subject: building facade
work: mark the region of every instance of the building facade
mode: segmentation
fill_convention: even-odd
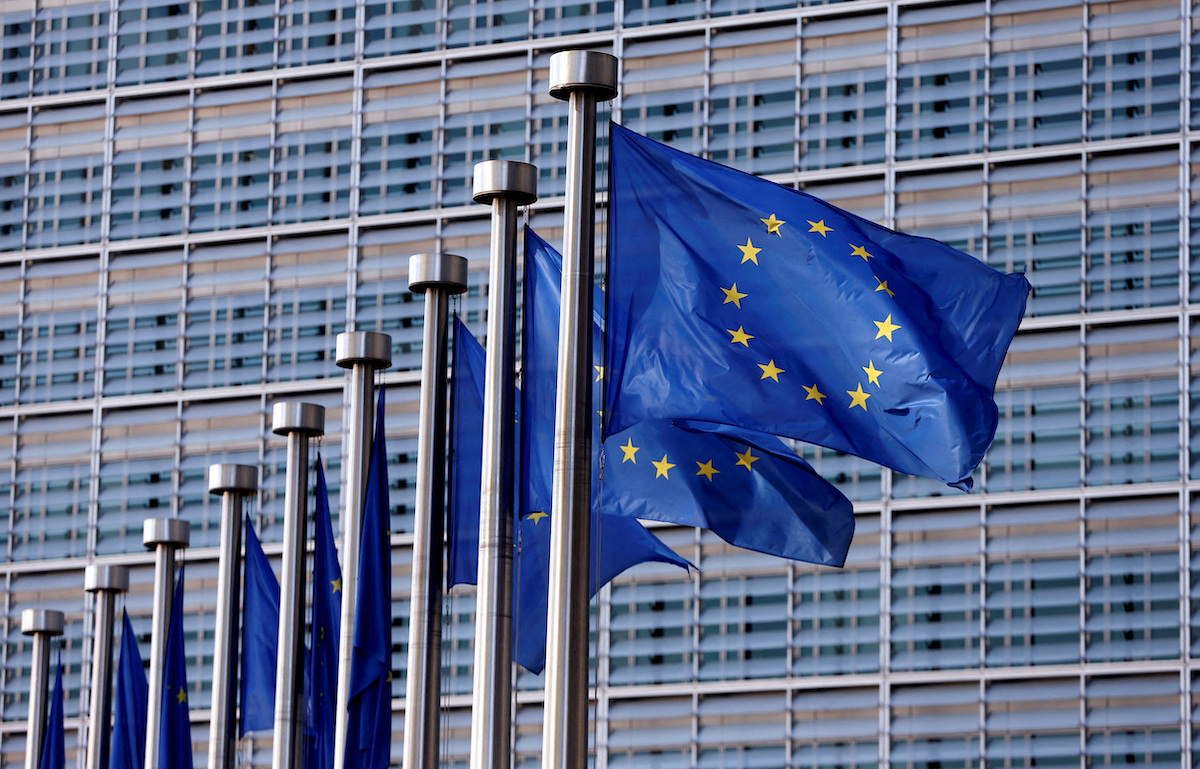
[[[566,108],[547,94],[549,55],[566,47],[609,51],[620,58],[620,91],[610,117],[657,140],[805,190],[889,227],[942,239],[1005,271],[1025,270],[1035,290],[997,387],[1001,426],[969,495],[815,447],[804,454],[855,502],[859,530],[845,569],[818,568],[735,550],[704,531],[656,528],[699,572],[638,567],[594,602],[595,767],[960,767],[1194,765],[1200,554],[1195,526],[1200,459],[1193,442],[1193,360],[1200,345],[1200,265],[1194,273],[1199,111],[1200,15],[1187,0],[848,0],[0,0],[0,485],[4,636],[0,651],[0,768],[22,763],[31,649],[18,624],[24,607],[64,610],[69,757],[86,697],[91,606],[81,588],[87,563],[133,564],[127,607],[144,644],[148,633],[153,565],[141,544],[142,519],[173,514],[191,521],[186,630],[197,767],[205,762],[220,503],[206,493],[205,470],[214,461],[259,465],[263,484],[252,519],[274,555],[281,535],[284,440],[270,433],[270,402],[287,397],[326,406],[326,436],[319,442],[338,509],[344,378],[333,357],[335,334],[348,329],[386,331],[394,341],[387,420],[393,529],[393,667],[398,681],[405,669],[421,306],[405,289],[408,254],[444,250],[470,258],[471,289],[457,307],[482,334],[489,210],[470,202],[472,166],[483,159],[523,159],[540,167],[540,197],[528,220],[550,242],[561,242]],[[444,764],[464,765],[468,754],[473,594],[455,590],[446,601]],[[540,764],[541,679],[522,672],[514,741],[519,767]],[[269,765],[269,733],[242,741],[243,761]],[[396,688],[392,765],[400,763],[402,687]]]

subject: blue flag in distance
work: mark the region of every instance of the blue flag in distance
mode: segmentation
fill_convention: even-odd
[[[186,661],[183,624],[184,570],[180,569],[173,599],[165,653],[164,677],[161,706],[162,727],[159,746],[158,769],[193,769],[191,726],[187,695]]]
[[[248,516],[246,520],[245,581],[243,604],[242,649],[240,686],[241,708],[240,736],[245,736],[248,732],[273,730],[281,590],[280,585]]]
[[[109,769],[143,769],[147,722],[148,700],[148,684],[136,637],[126,611],[123,615],[123,627],[118,664]]]
[[[485,350],[467,327],[456,316],[451,386],[451,453],[447,564],[449,585],[477,583],[483,444],[484,387],[486,372]]]
[[[60,649],[58,659],[54,688],[47,716],[46,726],[40,758],[40,769],[65,769],[64,697],[62,678],[63,669]]]
[[[336,726],[335,700],[336,696],[341,603],[341,573],[334,540],[326,479],[323,464],[318,456],[317,470],[313,587],[312,640],[308,654],[308,681],[306,713],[310,738],[307,766],[311,769],[333,769]]]
[[[999,415],[993,399],[995,379],[1024,311],[1030,285],[1023,275],[1004,275],[944,243],[890,231],[804,193],[677,151],[614,124],[612,136],[610,210],[609,383],[605,406],[607,436],[649,419],[681,419],[714,422],[802,440],[859,456],[906,473],[931,477],[964,488],[994,437]]]

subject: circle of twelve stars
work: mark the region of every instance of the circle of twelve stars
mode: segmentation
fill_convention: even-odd
[[[867,410],[867,401],[871,396],[859,382],[855,390],[845,390],[851,400],[846,408]],[[764,249],[754,245],[749,236],[745,245],[736,245],[742,255],[740,264],[751,263],[758,267],[758,256]],[[892,334],[902,327],[894,324],[890,313],[883,321],[873,321],[878,329],[875,339],[886,338],[889,343],[893,341]],[[723,305],[731,304],[740,311],[742,300],[749,298],[749,294],[740,292],[735,281],[729,288],[721,288],[725,295]],[[761,380],[769,379],[777,383],[786,371],[778,367],[771,358],[766,364],[756,364],[762,371]],[[737,329],[728,329],[731,344],[740,344],[748,348],[755,337],[739,325]],[[669,471],[678,466],[670,462],[665,452],[661,460],[651,462],[655,469],[656,478],[670,479]],[[766,226],[766,232],[782,238],[781,227],[788,223],[771,213],[768,218],[759,220]],[[698,468],[695,475],[704,477],[711,482],[721,471],[714,467],[712,459],[705,462],[695,461]],[[735,465],[752,472],[752,464],[762,458],[753,455],[749,446],[744,453],[734,452],[738,459]],[[871,384],[877,388],[881,387],[880,376],[884,373],[875,367],[872,359],[862,368]],[[637,462],[636,455],[641,448],[633,445],[632,436],[625,445],[619,447],[623,453],[622,462]],[[807,400],[816,400],[822,407],[827,396],[819,390],[815,382],[812,386],[802,384]],[[826,239],[833,230],[822,221],[806,220],[810,227],[807,233],[815,233]],[[875,257],[863,246],[849,244],[852,249],[849,255],[859,257],[868,262]],[[886,282],[876,277],[878,285],[875,291],[895,295]],[[598,381],[603,377],[603,368],[596,365]]]

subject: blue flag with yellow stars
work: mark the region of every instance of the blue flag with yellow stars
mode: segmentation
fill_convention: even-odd
[[[180,568],[172,604],[165,654],[164,677],[161,706],[162,722],[158,761],[158,769],[192,769],[193,763],[191,728],[187,696],[186,661],[183,624],[184,570]]]
[[[322,462],[318,455],[317,466],[314,561],[313,570],[312,640],[308,654],[307,699],[306,711],[310,744],[306,766],[310,769],[332,769],[336,722],[335,704],[336,695],[341,603],[341,573],[334,540],[326,479]]]
[[[995,379],[1024,311],[1030,283],[1021,275],[1004,275],[946,244],[889,230],[802,193],[675,150],[614,124],[612,132],[610,203],[610,275],[606,436],[649,419],[691,419],[726,424],[806,441],[853,454],[906,473],[931,477],[965,489],[994,436],[999,415],[993,399]]]
[[[775,436],[704,423],[655,420],[641,423],[604,441],[605,463],[602,487],[594,484],[605,513],[706,528],[735,546],[797,560],[841,566],[855,530],[852,504]],[[535,233],[527,232],[525,367],[527,407],[539,414],[553,401],[562,257]],[[526,453],[532,466],[548,467],[553,430],[551,419],[527,419]],[[549,504],[550,486],[530,480],[525,510],[545,509]],[[599,361],[602,326],[597,318],[595,352]],[[604,368],[596,364],[596,386],[603,384]]]
[[[111,748],[108,765],[109,769],[143,769],[148,713],[148,684],[136,637],[127,613],[124,611],[122,636],[118,663]]]
[[[367,488],[365,493],[359,566],[359,584],[350,675],[346,759],[346,769],[386,769],[390,761],[391,715],[391,621],[392,613],[389,526],[390,516],[385,439],[385,398],[382,386],[379,393]]]
[[[453,406],[454,435],[460,435],[451,462],[452,515],[449,530],[450,561],[459,565],[451,571],[451,584],[477,584],[482,455],[483,406],[485,351],[465,325],[456,321],[454,369],[456,395]],[[518,521],[514,537],[517,548],[514,571],[514,650],[518,664],[537,674],[544,668],[547,627],[550,516],[545,511],[535,511]],[[593,516],[591,557],[592,575],[591,594],[632,566],[648,562],[664,562],[687,568],[689,564],[634,519],[608,515]],[[538,479],[539,486],[550,487],[551,478]]]
[[[60,649],[58,660],[55,683],[47,717],[46,726],[40,760],[40,769],[65,769],[65,750],[64,711],[62,675],[63,670]]]
[[[280,607],[280,585],[250,521],[246,518],[245,581],[243,605],[242,646],[240,687],[241,709],[240,735],[245,736],[249,732],[273,729]]]

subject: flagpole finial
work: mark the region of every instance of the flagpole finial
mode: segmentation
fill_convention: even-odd
[[[208,476],[209,490],[210,494],[218,495],[227,492],[233,492],[244,495],[256,495],[258,490],[258,467],[234,464],[214,464],[209,466]]]
[[[275,434],[284,435],[294,432],[311,436],[324,435],[325,411],[324,407],[316,404],[292,401],[274,402],[272,413],[272,429]]]
[[[411,255],[409,261],[409,290],[415,293],[422,293],[431,288],[440,288],[452,294],[464,293],[467,288],[467,260],[461,256],[443,253],[422,253]]]
[[[609,54],[595,51],[572,50],[559,52],[552,55],[549,68],[550,84],[549,92],[552,97],[565,101],[569,100],[571,92],[586,91],[600,101],[606,101],[615,97],[617,92],[617,58]]]
[[[21,615],[21,632],[26,635],[45,634],[49,636],[61,636],[64,631],[64,615],[62,611],[42,609],[24,609]]]
[[[169,545],[177,547],[188,547],[190,543],[190,525],[188,521],[177,518],[154,518],[145,520],[143,526],[143,545],[149,549],[153,549],[159,545]]]
[[[113,564],[95,564],[85,567],[85,592],[96,592],[106,590],[116,592],[127,592],[129,588],[129,572],[127,567]]]
[[[336,338],[335,352],[337,365],[343,368],[351,368],[356,364],[366,364],[375,369],[388,369],[392,364],[391,352],[392,340],[391,335],[370,331],[340,332]]]
[[[498,198],[506,199],[517,205],[527,205],[537,200],[537,167],[524,162],[500,160],[488,160],[476,164],[474,168],[473,189],[473,200],[479,203],[489,203]]]

